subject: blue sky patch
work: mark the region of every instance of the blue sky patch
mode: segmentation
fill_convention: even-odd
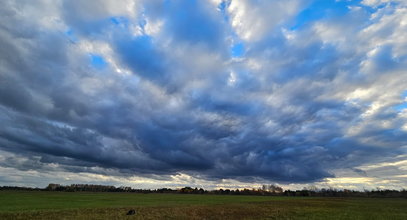
[[[223,17],[226,22],[229,21],[229,17],[227,11],[226,11],[229,6],[231,2],[230,0],[227,1],[227,0],[223,1],[218,5],[218,7],[219,11],[222,13]]]
[[[231,53],[232,57],[241,57],[243,56],[245,51],[244,44],[242,43],[236,43],[238,44],[234,44],[231,49]]]
[[[405,100],[407,97],[407,91],[404,91],[401,96],[403,101],[403,103],[395,106],[394,108],[398,111],[403,111],[401,110],[407,109],[407,102]]]
[[[405,103],[395,106],[395,108],[397,111],[401,111],[405,109],[407,109],[407,102],[403,102]]]
[[[64,34],[65,34],[71,43],[77,43],[78,41],[78,39],[75,34],[73,30],[72,29],[68,29]]]
[[[322,18],[338,16],[346,14],[349,10],[349,6],[359,3],[359,1],[352,0],[348,1],[326,0],[316,0],[305,9],[298,14],[295,19],[295,24],[289,29],[295,30],[311,22],[318,20]]]
[[[95,54],[90,54],[91,59],[90,63],[91,62],[92,67],[96,68],[97,69],[102,69],[106,67],[107,67],[108,63],[106,61],[102,56]]]
[[[125,27],[125,28],[129,26],[130,22],[129,19],[123,16],[114,16],[109,18],[110,22],[114,24],[116,26],[121,27]]]

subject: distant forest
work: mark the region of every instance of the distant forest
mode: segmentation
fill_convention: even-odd
[[[79,184],[63,185],[51,183],[47,187],[43,188],[20,187],[14,186],[1,186],[0,190],[12,190],[35,191],[51,191],[74,192],[120,192],[143,193],[162,193],[185,194],[208,194],[231,195],[247,195],[270,196],[279,196],[322,197],[371,197],[394,198],[407,198],[407,193],[406,189],[398,190],[381,189],[358,191],[353,190],[328,188],[329,189],[321,188],[321,189],[314,187],[305,188],[301,190],[285,190],[281,187],[273,184],[268,185],[264,185],[260,188],[244,189],[226,189],[206,190],[202,188],[185,187],[178,189],[165,188],[157,189],[135,189],[130,187],[124,186],[119,187],[103,185],[83,184]]]

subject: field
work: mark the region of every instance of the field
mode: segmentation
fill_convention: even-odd
[[[381,198],[339,198],[293,197],[249,196],[223,195],[195,195],[173,194],[145,194],[121,193],[39,192],[9,191],[0,191],[0,219],[403,219],[407,219],[407,199]],[[127,211],[131,209],[137,210],[135,215],[126,216]]]

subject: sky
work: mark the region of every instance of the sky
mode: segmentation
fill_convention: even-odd
[[[379,188],[398,189],[407,188],[407,1],[402,0],[105,0],[2,0],[0,14],[0,185],[44,187],[49,183],[71,184],[76,183],[100,184],[141,188],[183,187],[224,188],[250,188],[272,183],[291,189],[313,186],[322,188],[373,189]]]

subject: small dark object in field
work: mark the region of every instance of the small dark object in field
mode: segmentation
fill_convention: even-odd
[[[128,211],[126,215],[135,215],[136,213],[136,211],[132,209]]]

